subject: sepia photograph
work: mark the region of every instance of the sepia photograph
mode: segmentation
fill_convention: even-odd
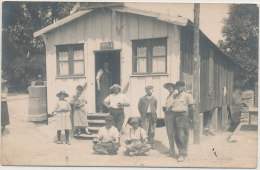
[[[56,167],[133,167],[161,168],[258,168],[258,89],[259,5],[251,3],[184,3],[162,2],[115,2],[73,1],[69,2],[55,1],[2,1],[1,96],[1,167],[15,166]]]

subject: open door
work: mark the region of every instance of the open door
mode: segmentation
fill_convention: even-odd
[[[103,106],[101,106],[101,102],[102,104],[104,99],[109,93],[109,90],[105,95],[103,90],[107,91],[107,88],[114,84],[118,84],[120,85],[120,60],[120,50],[110,50],[108,51],[101,51],[95,52],[95,77],[97,77],[97,75],[100,69],[104,70],[104,66],[103,68],[104,63],[108,63],[109,67],[109,69],[108,67],[109,73],[107,74],[102,74],[101,77],[99,77],[100,79],[100,90],[98,90],[97,81],[96,84],[96,112],[101,112],[108,113],[108,109]],[[108,79],[112,79],[111,80],[110,84],[106,83],[102,85],[105,81],[101,81],[105,79],[102,76],[107,76]],[[104,89],[101,89],[103,85]]]

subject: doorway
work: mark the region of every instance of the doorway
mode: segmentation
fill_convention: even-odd
[[[107,62],[109,64],[109,68],[111,76],[111,84],[119,84],[120,86],[120,76],[121,78],[120,71],[120,50],[111,50],[107,51],[96,51],[95,54],[95,77],[96,77],[98,72],[102,67],[103,69],[103,64]],[[100,101],[101,103],[100,96],[100,91],[98,91],[97,82],[96,83],[95,93],[96,95],[96,112],[101,112],[107,113],[108,112],[108,108],[107,110],[103,105],[103,112],[102,110],[100,111]],[[105,96],[101,97],[104,98],[104,97]],[[102,90],[101,88],[100,90]]]

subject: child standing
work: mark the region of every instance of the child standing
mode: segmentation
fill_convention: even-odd
[[[61,91],[56,95],[59,99],[59,100],[56,105],[54,112],[56,113],[56,123],[57,135],[58,139],[57,144],[62,144],[61,137],[61,131],[64,130],[65,130],[66,142],[66,144],[70,145],[69,136],[69,129],[71,129],[70,111],[70,107],[69,103],[65,98],[69,96],[65,91]]]

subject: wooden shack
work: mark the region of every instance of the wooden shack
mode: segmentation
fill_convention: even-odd
[[[34,37],[42,36],[44,40],[46,47],[48,111],[52,112],[57,99],[56,94],[59,90],[63,89],[71,95],[75,93],[76,85],[83,84],[87,81],[88,85],[86,92],[86,97],[88,101],[87,109],[88,113],[96,113],[96,97],[97,90],[95,77],[99,68],[104,61],[109,61],[113,78],[113,83],[117,83],[121,85],[130,101],[130,107],[126,108],[126,112],[134,117],[139,115],[137,105],[139,98],[145,94],[145,85],[154,85],[154,95],[158,100],[158,118],[164,118],[162,107],[169,92],[163,88],[163,84],[167,82],[175,82],[179,80],[185,80],[187,91],[192,92],[192,60],[193,26],[192,22],[185,18],[166,15],[155,12],[139,10],[122,5],[112,5],[98,8],[84,7],[67,17],[34,33]],[[220,108],[232,102],[231,101],[233,88],[233,64],[231,59],[219,50],[217,46],[212,42],[201,32],[200,37],[201,75],[200,112],[208,111],[214,108]]]

